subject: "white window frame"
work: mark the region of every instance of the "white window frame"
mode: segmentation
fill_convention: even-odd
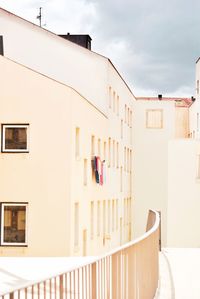
[[[25,248],[28,244],[27,238],[27,234],[28,230],[27,231],[28,225],[28,220],[27,222],[28,216],[28,203],[1,203],[1,245],[8,246],[25,246]],[[4,242],[4,207],[6,206],[25,206],[26,208],[26,213],[25,234],[25,242],[19,243],[20,242],[13,243],[15,242]]]
[[[9,152],[13,153],[17,152],[21,153],[25,153],[29,152],[29,124],[2,124],[2,152],[8,153]],[[8,128],[26,128],[27,136],[27,148],[25,149],[6,149],[5,146],[5,130]]]

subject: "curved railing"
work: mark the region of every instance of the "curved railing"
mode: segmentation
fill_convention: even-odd
[[[1,299],[29,299],[27,298],[36,299],[46,298],[53,299],[122,299],[153,299],[157,288],[158,280],[158,264],[159,242],[159,213],[150,210],[147,225],[148,230],[143,236],[120,247],[94,260],[94,261],[69,270],[68,272],[59,274],[55,277],[48,279],[44,281],[40,281],[32,285],[24,285],[23,288],[13,290],[11,293],[0,296]]]

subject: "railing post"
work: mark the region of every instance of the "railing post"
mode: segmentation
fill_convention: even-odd
[[[14,299],[14,293],[13,292],[9,294],[9,299]]]
[[[97,292],[97,286],[96,271],[96,263],[95,261],[92,265],[92,299],[96,299],[97,297],[96,290]]]
[[[64,290],[63,285],[63,275],[60,275],[59,278],[59,299],[63,299],[63,294]]]

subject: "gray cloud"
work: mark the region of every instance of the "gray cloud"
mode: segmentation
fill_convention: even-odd
[[[140,1],[136,0],[127,1],[105,0],[88,0],[96,5],[99,17],[95,25],[95,31],[98,32],[98,38],[103,43],[108,43],[106,49],[106,54],[112,58],[113,48],[110,54],[108,44],[114,41],[124,41],[127,45],[122,56],[116,61],[124,74],[125,72],[130,85],[136,86],[140,89],[154,90],[159,93],[174,93],[182,88],[190,90],[191,95],[193,93],[195,66],[195,62],[200,52],[200,41],[198,38],[198,33],[200,26],[200,19],[198,15],[200,8],[200,2],[194,0],[190,1],[172,0],[167,1],[159,0],[144,0]],[[130,64],[127,69],[123,62],[123,58],[126,54],[126,50],[128,55]],[[99,41],[96,46],[102,50],[104,50]]]
[[[153,93],[174,94],[180,95],[182,92],[186,96],[193,95],[194,91],[195,62],[200,54],[200,41],[199,37],[200,19],[198,15],[200,10],[200,2],[196,0],[187,1],[179,0],[77,0],[20,0],[13,2],[13,0],[1,0],[1,5],[6,8],[32,21],[37,23],[36,17],[39,6],[43,6],[44,10],[44,22],[47,23],[47,28],[57,33],[89,33],[93,40],[93,49],[98,52],[109,57],[114,63],[116,67],[131,87],[136,95]]]

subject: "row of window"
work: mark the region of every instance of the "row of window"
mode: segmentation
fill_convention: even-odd
[[[103,238],[110,238],[111,231],[113,233],[119,229],[119,199],[114,199],[110,200],[96,201],[98,202],[92,201],[90,203],[90,239],[93,240],[95,236],[100,237],[101,234],[103,234]],[[74,245],[75,247],[79,246],[79,231],[80,227],[79,218],[79,203],[75,203],[74,206]],[[131,198],[125,198],[123,203],[124,205],[123,210],[124,208],[124,225],[128,225],[131,221]]]
[[[113,139],[113,141],[109,136],[108,143],[108,158],[107,155],[107,145],[106,140],[102,142],[100,138],[98,138],[97,143],[97,150],[96,147],[96,142],[95,137],[93,134],[91,137],[91,156],[92,158],[96,155],[101,157],[101,161],[102,160],[108,161],[108,167],[115,167],[119,168],[119,142]],[[132,150],[125,146],[124,151],[124,170],[128,172],[129,170],[131,173],[132,157]],[[76,158],[80,156],[80,129],[76,127],[76,143],[75,148],[76,148],[75,152]],[[85,168],[86,170],[87,163],[86,158],[84,161],[84,170]],[[103,146],[103,153],[102,150],[102,144]],[[85,174],[85,170],[84,171]]]
[[[124,114],[125,113],[124,117],[124,121],[131,129],[132,127],[132,111],[125,103],[125,107],[124,112],[125,110]]]
[[[113,112],[117,114],[119,117],[119,97],[116,92],[117,91],[114,91],[110,86],[109,89],[109,108],[113,110]]]
[[[27,124],[2,124],[2,128],[1,132],[2,136],[2,152],[28,152],[29,150],[29,140],[28,136],[29,130],[29,125]]]

